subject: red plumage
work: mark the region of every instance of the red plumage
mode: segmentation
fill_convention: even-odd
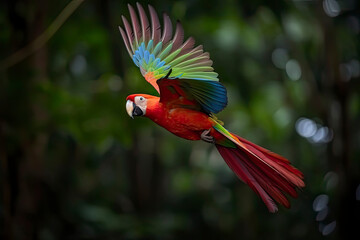
[[[302,180],[304,175],[299,170],[290,165],[289,161],[281,156],[271,152],[253,143],[233,134],[246,147],[231,148],[216,144],[217,149],[228,165],[235,173],[238,177],[251,187],[261,198],[271,212],[277,211],[277,207],[273,200],[288,208],[290,207],[290,203],[285,194],[287,194],[296,199],[297,195],[296,188],[300,188],[306,186]]]
[[[146,117],[175,135],[188,140],[203,140],[214,144],[223,158],[236,175],[253,189],[265,203],[271,213],[278,210],[276,202],[288,208],[290,204],[287,195],[296,198],[297,194],[296,190],[305,186],[302,173],[291,165],[288,160],[227,131],[213,114],[219,112],[225,108],[228,102],[226,88],[218,81],[217,74],[212,67],[212,62],[208,53],[204,51],[201,45],[195,46],[194,39],[190,37],[184,42],[184,31],[181,24],[177,22],[174,37],[172,24],[168,15],[163,15],[164,26],[161,28],[159,19],[153,7],[149,6],[150,22],[147,17],[145,11],[141,5],[137,4],[140,20],[138,19],[134,8],[129,5],[131,24],[123,16],[124,28],[119,28],[128,52],[144,77],[159,93],[160,97],[143,94],[134,94],[127,97],[126,109],[130,117],[141,116]]]

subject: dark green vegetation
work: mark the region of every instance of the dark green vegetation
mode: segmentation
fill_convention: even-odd
[[[350,239],[349,236],[359,236],[360,208],[360,78],[359,47],[360,19],[359,4],[356,0],[294,1],[241,1],[229,0],[217,1],[201,0],[165,2],[160,0],[151,2],[158,12],[167,11],[173,20],[180,19],[184,26],[186,37],[192,36],[209,51],[219,77],[228,90],[230,104],[218,116],[229,130],[285,156],[305,174],[306,187],[293,202],[290,210],[281,208],[277,214],[270,214],[259,198],[231,172],[214,148],[206,143],[181,140],[144,118],[130,119],[125,112],[125,97],[133,92],[155,94],[155,90],[145,82],[128,55],[117,28],[121,24],[121,14],[128,16],[127,2],[114,0],[84,1],[78,8],[71,6],[75,11],[60,28],[62,18],[51,24],[70,1],[22,0],[7,0],[0,3],[0,198],[0,239],[284,239]]]

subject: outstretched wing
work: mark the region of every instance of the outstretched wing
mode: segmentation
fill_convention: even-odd
[[[128,4],[131,20],[131,26],[124,16],[122,16],[124,28],[119,27],[123,39],[128,52],[130,56],[138,67],[144,77],[160,94],[160,101],[175,101],[181,97],[188,99],[192,104],[199,105],[204,112],[211,113],[216,113],[221,111],[227,104],[226,90],[223,85],[219,83],[218,76],[212,67],[212,62],[209,57],[209,53],[203,51],[202,45],[194,47],[195,42],[193,38],[188,38],[184,43],[184,31],[179,21],[176,25],[175,35],[172,34],[172,22],[167,14],[163,14],[164,26],[162,31],[158,16],[153,7],[149,5],[151,27],[147,16],[142,6],[137,2],[137,7],[140,18],[140,22],[133,7]]]

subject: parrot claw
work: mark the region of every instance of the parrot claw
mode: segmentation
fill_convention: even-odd
[[[209,130],[204,130],[201,134],[201,139],[206,142],[211,143],[215,143],[214,137],[210,135],[209,134],[211,130],[212,129],[207,129]]]

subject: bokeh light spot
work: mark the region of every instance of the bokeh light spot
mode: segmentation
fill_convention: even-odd
[[[319,195],[314,199],[313,204],[313,209],[314,211],[319,212],[326,208],[329,201],[329,199],[328,195],[322,194],[320,195]]]
[[[301,76],[302,72],[301,73],[301,68],[297,60],[293,59],[290,59],[286,64],[286,72],[289,78],[294,81],[299,80]]]
[[[326,183],[326,189],[329,190],[333,189],[334,188],[338,185],[339,179],[339,177],[337,173],[331,171],[327,173],[324,178],[324,182]]]
[[[275,121],[278,125],[282,127],[286,127],[291,121],[291,115],[289,111],[285,108],[280,108],[274,113],[273,117]]]
[[[322,234],[325,236],[326,236],[332,233],[336,227],[336,221],[334,221],[330,223],[324,226],[323,226],[322,230]]]
[[[332,131],[327,127],[317,126],[317,128],[316,132],[311,138],[312,141],[316,143],[326,143],[331,141],[333,136]]]
[[[339,71],[340,71],[341,79],[344,81],[349,81],[351,78],[352,72],[351,74],[352,70],[351,72],[351,66],[347,64],[340,64]]]
[[[115,75],[111,76],[108,82],[108,86],[110,90],[116,92],[120,90],[121,90],[123,84],[122,80],[119,76]]]
[[[339,5],[337,1],[335,0],[324,0],[323,3],[323,8],[326,14],[330,17],[334,17],[338,16],[341,10]]]
[[[302,118],[298,119],[295,125],[296,130],[300,136],[307,138],[314,136],[317,130],[317,126],[315,122],[313,120],[305,118]]]
[[[283,69],[285,69],[285,67],[289,57],[288,56],[287,50],[283,48],[276,48],[272,53],[272,61],[274,65],[278,68]]]
[[[87,62],[84,56],[82,55],[76,55],[70,64],[70,68],[71,72],[75,75],[79,75],[83,74],[86,70],[87,66]]]
[[[355,59],[351,60],[349,64],[350,66],[351,72],[351,76],[354,78],[356,78],[360,76],[360,64],[359,60]]]

